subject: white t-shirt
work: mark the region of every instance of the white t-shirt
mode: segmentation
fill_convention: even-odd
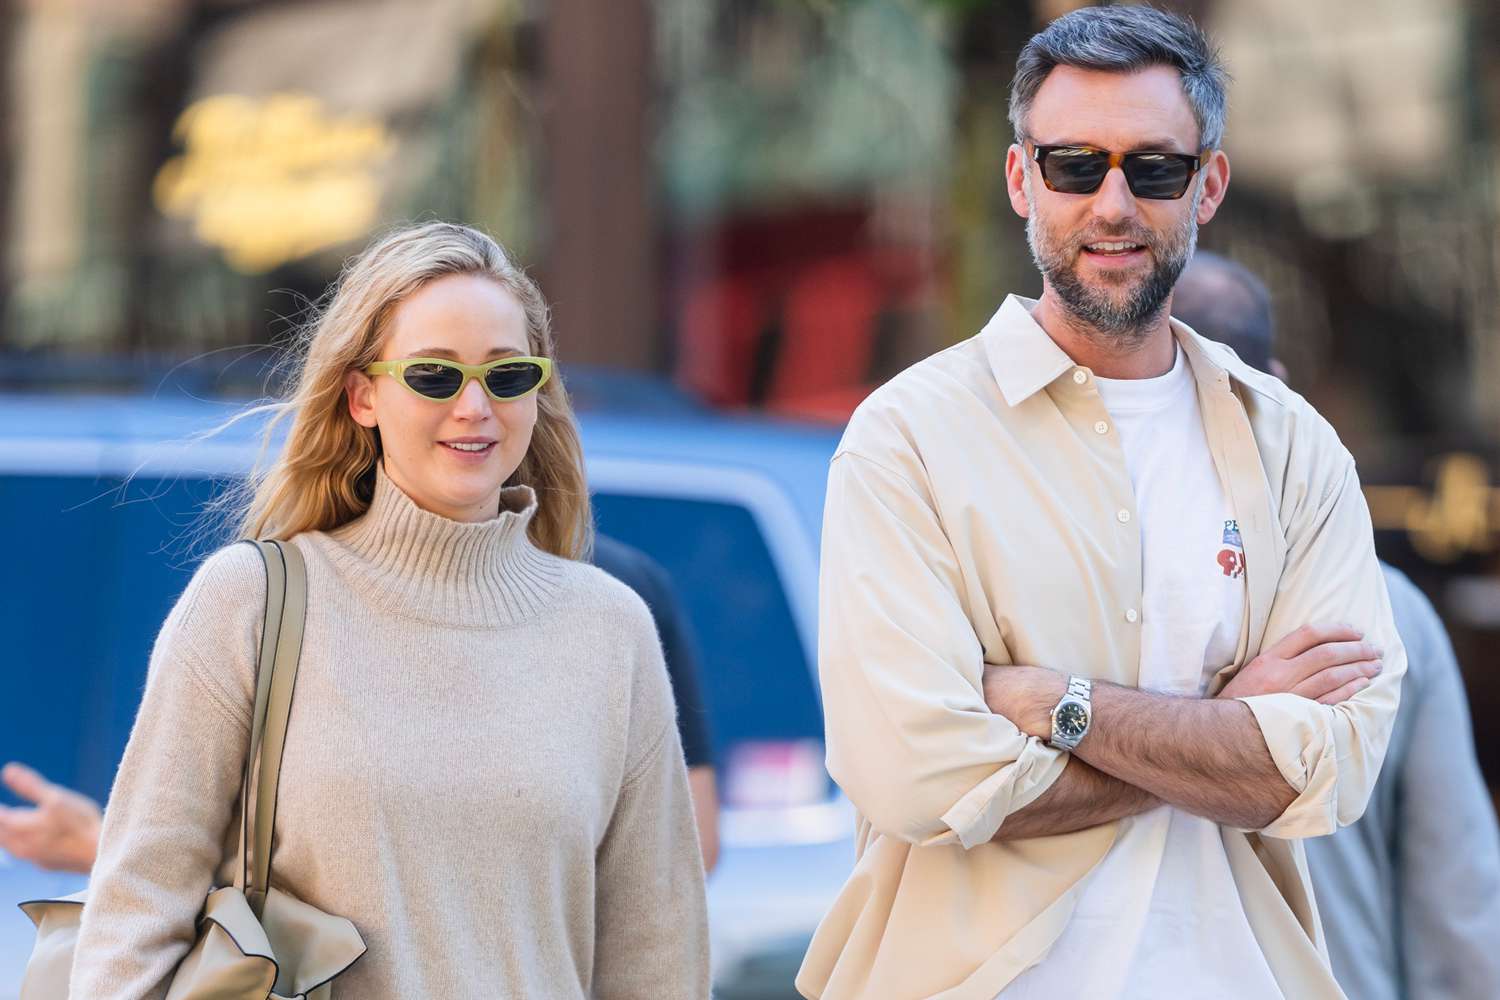
[[[1097,1000],[1157,1000],[1164,997],[1225,997],[1284,1000],[1246,918],[1217,823],[1165,806],[1123,821],[1117,843],[1084,882],[1077,907],[1062,935],[1043,959],[1008,985],[996,1000],[1056,1000],[1061,996],[1082,996]],[[1180,349],[1168,375],[1140,380],[1095,379],[1120,439],[1136,499],[1143,554],[1142,640],[1139,685],[1144,690],[1198,696],[1215,673],[1233,660],[1245,610],[1244,557],[1234,513],[1223,489],[1205,436],[1193,376]],[[1159,858],[1155,865],[1132,864],[1126,859]]]

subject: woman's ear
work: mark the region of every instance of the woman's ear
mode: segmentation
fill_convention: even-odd
[[[360,371],[352,371],[346,374],[345,387],[351,417],[360,425],[369,428],[377,428],[377,423],[374,404],[374,386],[372,377]]]

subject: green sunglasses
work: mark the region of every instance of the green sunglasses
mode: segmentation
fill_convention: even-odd
[[[467,365],[445,359],[429,358],[413,358],[376,362],[366,367],[365,372],[371,375],[389,374],[414,393],[426,399],[444,401],[456,398],[471,380],[479,380],[490,397],[497,401],[512,401],[524,398],[539,390],[550,378],[552,371],[552,359],[541,357],[506,357],[480,365]]]

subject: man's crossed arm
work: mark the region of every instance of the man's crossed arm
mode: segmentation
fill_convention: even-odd
[[[1362,641],[1362,635],[1348,626],[1308,626],[1295,630],[1247,664],[1214,699],[1159,694],[1097,681],[1092,694],[1093,722],[1058,780],[1033,802],[1007,817],[994,837],[998,840],[1053,835],[1089,828],[1169,804],[1229,826],[1255,830],[1271,824],[1298,796],[1275,764],[1250,708],[1236,698],[1269,693],[1290,693],[1331,705],[1344,701],[1366,686],[1380,670],[1382,650]],[[1066,691],[1067,676],[1039,666],[992,666],[985,669],[984,692],[987,705],[1029,735],[1045,739],[1051,732],[1050,712]]]

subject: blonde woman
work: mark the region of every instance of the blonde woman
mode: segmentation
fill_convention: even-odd
[[[307,627],[283,763],[275,830],[274,883],[311,905],[354,921],[369,949],[333,986],[334,998],[706,998],[708,973],[703,872],[668,680],[648,609],[626,587],[579,560],[591,546],[591,517],[573,414],[555,370],[546,302],[495,241],[464,226],[430,223],[389,234],[349,263],[333,298],[309,331],[305,360],[283,412],[292,425],[280,457],[247,484],[240,535],[294,539],[308,566]],[[259,557],[249,545],[229,545],[204,562],[163,626],[152,656],[145,695],[109,801],[73,971],[72,996],[92,1000],[157,997],[193,939],[196,913],[210,885],[228,882],[237,789],[246,752],[265,585]]]

